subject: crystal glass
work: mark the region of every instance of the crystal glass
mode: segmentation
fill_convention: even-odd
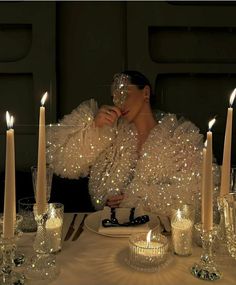
[[[231,191],[229,192],[235,192],[236,194],[236,167],[232,167],[231,170]]]
[[[167,257],[168,249],[168,242],[167,238],[159,233],[152,235],[150,241],[147,241],[147,233],[137,233],[139,234],[134,234],[130,236],[129,243],[129,257],[128,262],[131,267],[137,270],[150,272],[155,271],[159,268],[160,265],[164,263]]]
[[[193,232],[194,216],[194,212],[191,206],[189,205],[182,205],[182,207],[177,209],[173,209],[172,212],[171,221],[172,237],[172,241],[175,254],[182,256],[188,256],[192,254],[192,246]]]
[[[26,197],[18,200],[18,212],[23,218],[23,220],[20,225],[20,229],[24,232],[35,232],[37,229],[37,225],[34,216],[33,209],[35,202],[35,198],[33,197]]]
[[[51,191],[52,180],[53,176],[53,169],[51,165],[47,165],[46,167],[46,171],[47,187],[47,191],[46,195],[47,197],[47,201],[51,200],[50,199]],[[32,166],[31,168],[32,178],[34,193],[35,197],[36,197],[36,193],[37,177],[37,166]]]
[[[49,204],[45,212],[46,213],[38,214],[37,207],[35,203],[34,209],[34,213],[37,224],[37,231],[35,239],[33,246],[35,253],[29,260],[29,265],[28,263],[26,274],[28,278],[33,279],[47,279],[51,280],[56,278],[59,273],[59,268],[56,262],[56,256],[53,254],[51,254],[55,248],[54,246],[52,251],[52,243],[50,239],[52,236],[47,234],[47,222],[52,218],[50,213],[51,209],[50,204]]]
[[[223,206],[224,212],[223,210],[224,215],[224,219],[225,231],[227,247],[230,254],[235,260],[236,258],[236,193],[230,193],[227,195],[223,196],[222,204]]]
[[[125,102],[128,95],[129,76],[125,74],[119,73],[117,74],[115,74],[113,78],[112,90],[113,101],[114,105],[118,107],[118,108],[122,108]]]
[[[224,211],[225,197],[218,197],[217,200],[218,209],[220,214],[220,218],[219,229],[217,235],[217,237],[221,243],[225,245],[225,244],[227,240],[226,235],[226,228],[225,224]],[[236,167],[232,167],[231,169],[230,180],[230,191],[228,192],[236,193]]]
[[[224,198],[219,196],[218,198],[217,196],[217,202],[218,208],[220,215],[220,220],[217,235],[217,237],[221,244],[225,244],[226,240],[225,226],[224,215]]]
[[[17,214],[16,215],[16,219],[14,235],[15,235],[15,239],[16,245],[15,243],[16,248],[14,252],[15,256],[14,257],[14,261],[16,266],[20,266],[24,263],[25,259],[25,257],[23,253],[18,249],[17,244],[17,243],[22,236],[23,232],[21,230],[21,224],[23,220],[23,218],[21,215]],[[3,216],[1,216],[0,219],[0,232],[2,236],[3,230]]]
[[[214,259],[214,256],[212,251],[213,245],[217,232],[217,227],[215,226],[214,225],[212,230],[206,231],[202,229],[202,224],[198,224],[197,226],[197,230],[200,231],[201,235],[202,243],[202,252],[199,263],[195,263],[191,268],[191,272],[193,276],[199,279],[211,281],[213,281],[221,278],[222,274],[221,273],[218,269]]]
[[[0,246],[2,253],[2,262],[0,278],[0,284],[12,285],[16,284],[21,285],[21,284],[25,284],[25,277],[22,273],[18,272],[15,271],[15,264],[14,260],[15,256],[16,244],[15,246],[16,241],[15,237],[9,238],[0,237]]]

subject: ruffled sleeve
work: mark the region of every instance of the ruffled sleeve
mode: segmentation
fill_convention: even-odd
[[[152,132],[145,144],[136,168],[136,174],[133,180],[127,188],[127,197],[121,206],[130,205],[137,202],[137,196],[148,210],[162,214],[170,214],[174,204],[181,203],[194,203],[196,208],[200,207],[201,189],[202,158],[203,136],[199,133],[199,129],[192,123],[183,119],[177,120],[176,116],[172,114],[168,114],[163,118]],[[218,186],[219,180],[218,169],[214,164],[214,184]]]
[[[94,118],[98,110],[98,107],[96,101],[92,99],[84,102],[80,105],[70,114],[65,116],[59,123],[59,124],[47,126],[47,162],[54,167],[54,171],[58,176],[76,179],[82,176],[87,176],[89,173],[91,165],[93,164],[96,158],[106,147],[110,145],[115,135],[115,128],[110,127],[96,128],[94,125]]]

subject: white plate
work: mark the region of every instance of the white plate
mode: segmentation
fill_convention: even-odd
[[[85,223],[84,223],[87,229],[100,235],[111,237],[129,237],[129,235],[112,235],[104,233],[98,232],[100,224],[101,216],[102,211],[97,211],[87,216],[86,220],[85,218]]]
[[[126,237],[126,238],[130,236],[130,234],[110,234],[102,233],[98,231],[99,229],[101,217],[102,210],[90,214],[85,220],[85,223],[84,223],[87,229],[100,235],[111,237]],[[148,224],[148,225],[150,228],[154,228],[158,223],[158,221],[155,214],[146,213],[149,215],[150,221]]]

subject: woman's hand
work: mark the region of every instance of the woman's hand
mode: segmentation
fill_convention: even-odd
[[[115,208],[119,207],[119,206],[121,202],[124,198],[124,194],[122,194],[120,195],[110,196],[107,200],[106,205],[110,207]]]
[[[104,126],[105,125],[112,126],[117,119],[121,116],[121,112],[119,108],[115,106],[111,106],[105,105],[99,109],[97,114],[94,119],[95,126],[100,128]]]

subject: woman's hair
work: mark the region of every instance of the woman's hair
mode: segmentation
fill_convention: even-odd
[[[140,72],[132,70],[124,70],[126,71],[122,71],[121,73],[129,76],[129,79],[130,83],[136,85],[140,90],[144,89],[145,86],[149,86],[150,90],[150,102],[151,106],[154,106],[155,102],[155,98],[152,92],[152,87],[149,80],[148,80],[146,76],[145,76]]]

